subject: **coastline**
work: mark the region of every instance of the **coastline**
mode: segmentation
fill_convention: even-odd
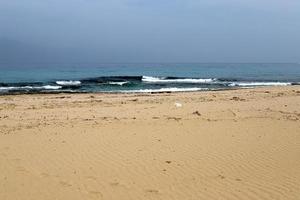
[[[147,92],[147,90],[148,89],[139,91],[140,90],[135,90],[129,91],[131,90],[119,91],[95,91],[97,92],[84,91],[60,90],[62,91],[56,90],[52,90],[35,92],[31,91],[25,92],[16,92],[0,93],[0,97],[4,96],[35,95],[58,95],[63,94],[61,95],[67,94],[80,95],[84,94],[89,95],[95,95],[93,94],[100,95],[131,95],[129,94],[136,95],[146,95],[165,94],[188,93],[215,92],[242,90],[256,89],[265,88],[267,89],[272,88],[299,87],[300,85],[300,84],[291,84],[293,85],[279,86],[253,86],[243,87],[221,88],[212,88],[210,89],[206,88],[202,88],[198,90],[181,90],[175,91],[169,90],[163,91],[165,90],[156,90]],[[189,89],[194,89],[192,88],[188,88]],[[179,89],[181,88],[177,88],[175,89]],[[186,89],[186,88],[182,88],[182,89]]]
[[[143,93],[81,93],[2,95],[0,101],[0,199],[156,199],[295,199],[300,196],[300,110],[300,86],[285,86],[283,87],[261,87],[213,91],[158,93],[153,94]]]

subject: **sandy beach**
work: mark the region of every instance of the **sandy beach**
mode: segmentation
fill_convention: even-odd
[[[185,200],[246,199],[295,200],[300,199],[300,86],[290,86],[286,87],[270,87],[224,91],[156,94],[45,94],[0,96],[0,200],[60,200],[107,199],[120,200],[144,199]]]

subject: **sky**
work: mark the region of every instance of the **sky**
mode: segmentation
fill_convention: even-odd
[[[300,0],[294,0],[0,0],[0,63],[32,63],[36,62],[49,63],[93,63],[169,62],[300,62]]]

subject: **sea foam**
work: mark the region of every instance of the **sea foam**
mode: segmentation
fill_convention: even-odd
[[[211,83],[215,81],[216,81],[216,79],[210,78],[204,78],[206,79],[200,78],[199,79],[193,78],[185,78],[171,79],[156,77],[147,76],[143,76],[142,79],[143,82],[156,83]]]
[[[15,90],[39,90],[43,89],[50,90],[57,90],[63,88],[60,86],[54,86],[50,85],[46,85],[44,86],[28,86],[12,87],[0,87],[0,90],[4,91]]]
[[[259,86],[285,86],[292,85],[292,83],[288,82],[234,82],[229,84],[229,86],[233,87],[236,86],[244,87]]]
[[[77,86],[81,84],[81,81],[75,81],[69,80],[71,81],[56,81],[57,86],[58,85],[65,86]]]
[[[159,89],[148,89],[132,90],[128,90],[122,91],[120,92],[131,93],[145,93],[162,92],[190,92],[195,91],[208,90],[208,88],[161,88]]]
[[[127,81],[123,81],[125,82],[108,82],[108,84],[113,85],[120,85],[120,86],[130,83]]]

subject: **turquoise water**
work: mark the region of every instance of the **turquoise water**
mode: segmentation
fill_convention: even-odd
[[[296,84],[300,83],[300,64],[259,64],[255,63],[241,64],[190,63],[160,64],[148,64],[45,64],[23,65],[0,65],[0,93],[56,92],[141,92],[164,91],[191,91],[202,90],[225,89],[240,87],[246,87],[286,85]]]

